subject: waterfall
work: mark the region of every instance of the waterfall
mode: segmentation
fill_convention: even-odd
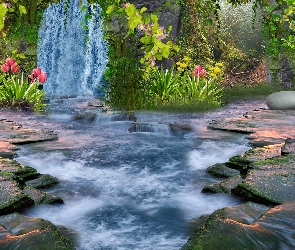
[[[97,5],[88,6],[87,10],[81,13],[81,7],[78,1],[74,0],[65,0],[57,4],[50,5],[45,11],[43,15],[43,19],[39,33],[39,37],[37,65],[48,74],[47,80],[44,85],[44,89],[48,96],[92,96],[99,92],[97,86],[101,86],[103,75],[107,62],[107,45],[103,38],[102,22],[100,18],[100,7]],[[84,30],[81,22],[85,21],[85,15],[93,12],[91,19],[86,22],[87,30]]]

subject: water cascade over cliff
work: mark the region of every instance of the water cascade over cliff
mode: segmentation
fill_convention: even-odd
[[[81,12],[81,6],[78,1],[72,0],[65,0],[57,4],[52,4],[44,11],[43,20],[39,33],[38,58],[38,67],[47,72],[48,77],[44,87],[48,96],[91,96],[98,92],[97,86],[100,86],[107,61],[107,45],[103,38],[102,23],[100,17],[100,7],[97,5],[91,5],[85,11]],[[93,13],[91,19],[86,22],[87,30],[84,29],[81,22],[85,21],[85,15]],[[87,38],[89,39],[86,43]]]

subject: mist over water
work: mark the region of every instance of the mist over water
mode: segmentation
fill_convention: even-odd
[[[210,194],[200,193],[203,187],[217,180],[205,172],[206,168],[218,162],[226,162],[230,156],[242,153],[249,149],[245,135],[206,129],[209,120],[221,117],[238,117],[246,111],[266,105],[261,101],[252,102],[252,104],[240,103],[212,112],[197,114],[175,114],[144,112],[135,112],[139,122],[168,123],[183,123],[193,126],[194,132],[176,136],[162,131],[129,133],[128,129],[133,121],[114,121],[115,112],[106,114],[96,110],[85,110],[88,100],[80,99],[68,99],[61,103],[52,101],[47,115],[39,115],[20,113],[8,114],[10,119],[21,122],[24,127],[49,129],[57,132],[60,138],[56,141],[38,143],[21,146],[16,159],[22,164],[34,167],[41,173],[47,173],[57,177],[61,183],[47,191],[63,198],[65,204],[36,206],[25,211],[25,215],[44,218],[58,225],[62,225],[77,232],[79,236],[76,248],[81,250],[104,249],[151,249],[155,250],[178,249],[186,242],[190,234],[188,221],[223,207],[240,204],[242,201],[224,194]],[[73,119],[74,115],[83,112],[93,112],[98,114],[93,122]],[[1,118],[8,113],[0,114]]]

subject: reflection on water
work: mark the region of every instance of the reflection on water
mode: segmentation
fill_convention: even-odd
[[[47,219],[58,225],[62,225],[77,231],[80,236],[77,248],[85,250],[96,249],[152,249],[157,250],[178,249],[188,240],[188,220],[210,213],[218,208],[241,203],[235,198],[221,194],[201,194],[202,187],[216,180],[204,171],[207,167],[218,162],[226,162],[230,156],[242,153],[249,149],[245,135],[218,131],[208,131],[205,126],[210,120],[220,117],[239,116],[252,109],[265,106],[263,101],[254,101],[249,104],[238,103],[213,112],[198,114],[176,114],[139,112],[135,114],[140,122],[190,124],[194,131],[179,136],[169,135],[161,131],[128,133],[128,129],[133,121],[114,121],[110,118],[113,114],[103,114],[96,110],[90,110],[96,113],[95,121],[83,122],[74,120],[73,116],[79,112],[85,112],[86,100],[76,99],[67,99],[62,103],[52,102],[47,115],[37,115],[21,113],[0,113],[0,119],[8,115],[10,119],[20,122],[26,127],[51,129],[58,133],[59,139],[55,141],[32,144],[22,146],[17,160],[24,165],[30,165],[42,173],[50,174],[59,178],[60,184],[48,191],[62,197],[66,203],[61,205],[42,205],[26,210],[25,215]]]

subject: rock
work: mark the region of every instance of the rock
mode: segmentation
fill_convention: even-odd
[[[11,213],[19,211],[24,208],[34,205],[34,201],[27,195],[23,193],[17,182],[10,180],[0,181],[0,215],[8,214]]]
[[[35,188],[48,188],[53,186],[59,183],[58,179],[57,178],[52,176],[48,174],[41,174],[38,178],[25,182],[26,185]]]
[[[251,162],[245,155],[237,155],[232,157],[231,157],[228,162],[225,163],[226,166],[243,172],[243,171],[247,170],[247,169]]]
[[[22,191],[23,193],[27,195],[32,199],[34,200],[34,204],[36,205],[43,204],[62,203],[64,203],[63,202],[62,198],[56,196],[51,194],[46,193],[40,190],[36,189],[32,187],[26,186]]]
[[[88,106],[97,107],[101,108],[105,106],[105,105],[102,101],[98,100],[94,100],[96,101],[92,101],[88,103]]]
[[[128,129],[129,132],[131,133],[135,132],[156,133],[160,133],[166,135],[170,135],[170,131],[169,126],[165,124],[155,123],[149,123],[133,122],[129,128]]]
[[[171,131],[174,135],[181,135],[185,133],[187,133],[194,132],[194,128],[190,125],[186,124],[172,123],[174,124],[168,124],[169,127]]]
[[[6,215],[0,217],[0,249],[16,249],[45,250],[74,250],[75,248],[72,242],[65,236],[63,232],[65,229],[61,230],[50,222],[49,221],[37,218],[31,218],[21,215],[17,213]]]
[[[194,234],[190,238],[187,243],[180,249],[184,250],[203,249],[213,250],[217,249],[224,250],[232,249],[239,250],[243,250],[247,249],[256,250],[266,249],[270,250],[285,249],[295,249],[295,243],[292,235],[294,231],[295,217],[295,203],[294,201],[272,208],[259,204],[248,202],[240,206],[220,209],[211,214],[204,224],[195,230]]]
[[[219,182],[208,185],[203,188],[202,192],[206,192],[221,193],[231,194],[231,190],[243,181],[242,177],[240,175],[236,175],[225,180],[223,180]]]
[[[22,166],[21,164],[14,160],[10,159],[0,158],[0,171],[2,172],[6,172],[15,174],[19,179],[24,180],[30,180],[39,177],[40,175],[37,171],[37,170],[31,167],[27,166]]]
[[[218,163],[212,166],[208,167],[206,171],[212,175],[214,176],[221,177],[232,177],[240,174],[240,171],[227,167],[226,164],[222,163]]]
[[[136,122],[137,120],[137,118],[133,112],[128,112],[130,113],[124,113],[114,114],[116,115],[112,116],[111,121],[131,121]]]
[[[232,193],[238,195],[247,199],[251,201],[258,202],[264,204],[282,204],[283,202],[295,200],[295,160],[292,156],[288,157],[283,156],[281,157],[274,157],[270,159],[255,162],[250,165],[253,169],[248,171],[247,175],[241,184],[239,184],[234,188],[232,189]]]
[[[249,144],[253,146],[260,146],[258,147],[274,144],[284,143],[287,138],[295,138],[295,110],[273,110],[257,109],[247,113],[243,117],[239,118],[234,118],[214,120],[208,125],[208,128],[215,129],[251,134],[246,138],[250,140]]]
[[[286,143],[282,146],[281,150],[281,154],[284,155],[290,154],[292,154],[290,153],[295,154],[295,139],[291,139],[289,138],[284,142]]]
[[[271,95],[267,96],[266,101],[267,106],[272,110],[287,110],[294,109],[295,111],[295,91],[281,91],[270,94]]]
[[[11,159],[17,155],[18,154],[14,151],[17,150],[18,148],[18,147],[14,145],[9,142],[5,141],[0,141],[0,157],[5,158],[11,158]]]
[[[97,114],[90,112],[87,112],[83,113],[76,114],[73,116],[73,120],[80,121],[93,122],[95,119],[97,115]]]
[[[38,142],[48,140],[55,140],[58,138],[56,133],[52,131],[46,130],[36,130],[24,128],[19,124],[5,119],[1,119],[3,120],[0,120],[0,127],[1,133],[0,137],[1,139],[0,141],[4,141],[9,142],[15,144],[23,144],[27,143]]]

